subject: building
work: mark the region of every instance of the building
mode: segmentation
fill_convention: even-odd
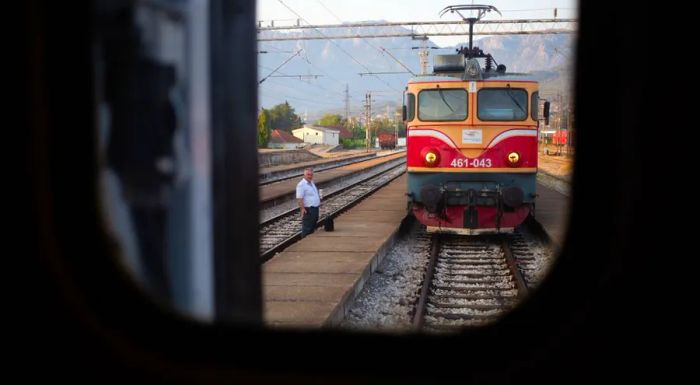
[[[304,141],[294,136],[288,132],[279,129],[275,129],[271,131],[271,135],[268,144],[269,149],[270,148],[295,149],[300,148],[305,146]]]
[[[352,139],[353,137],[353,136],[352,132],[348,129],[344,127],[338,127],[337,130],[339,130],[340,134],[340,139]]]
[[[330,145],[334,146],[339,145],[340,131],[335,129],[318,126],[308,125],[304,125],[303,127],[292,130],[293,135],[298,138],[303,140],[306,143]]]

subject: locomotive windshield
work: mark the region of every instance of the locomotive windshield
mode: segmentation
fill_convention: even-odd
[[[418,115],[420,120],[427,121],[462,121],[466,119],[467,115],[467,92],[463,89],[432,89],[420,91],[418,98]]]
[[[527,119],[528,97],[527,91],[523,89],[503,88],[480,89],[477,95],[477,115],[480,120],[489,121],[520,121]]]

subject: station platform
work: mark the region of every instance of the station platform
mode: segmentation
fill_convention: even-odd
[[[291,327],[318,328],[338,325],[372,273],[395,242],[401,222],[406,217],[406,178],[405,174],[335,219],[335,231],[327,232],[321,228],[288,248],[263,265],[264,322],[272,327]]]

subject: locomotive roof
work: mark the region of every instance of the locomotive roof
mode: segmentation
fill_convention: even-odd
[[[449,81],[455,82],[464,81],[473,81],[470,79],[462,79],[462,77],[441,75],[422,75],[424,76],[419,76],[409,79],[408,83],[440,82]],[[491,76],[487,77],[482,80],[475,80],[478,81],[487,81],[491,80],[502,81],[537,81],[532,75],[523,73],[507,73],[499,76]]]

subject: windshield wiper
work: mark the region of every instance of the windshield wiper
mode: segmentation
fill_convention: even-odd
[[[455,113],[455,111],[449,104],[446,100],[441,89],[438,88],[439,94],[442,100],[447,107],[448,105],[448,107],[452,113]]]
[[[507,94],[520,110],[527,116],[527,112],[524,109],[514,97],[511,93],[513,91],[509,88],[506,89],[507,93]]]

